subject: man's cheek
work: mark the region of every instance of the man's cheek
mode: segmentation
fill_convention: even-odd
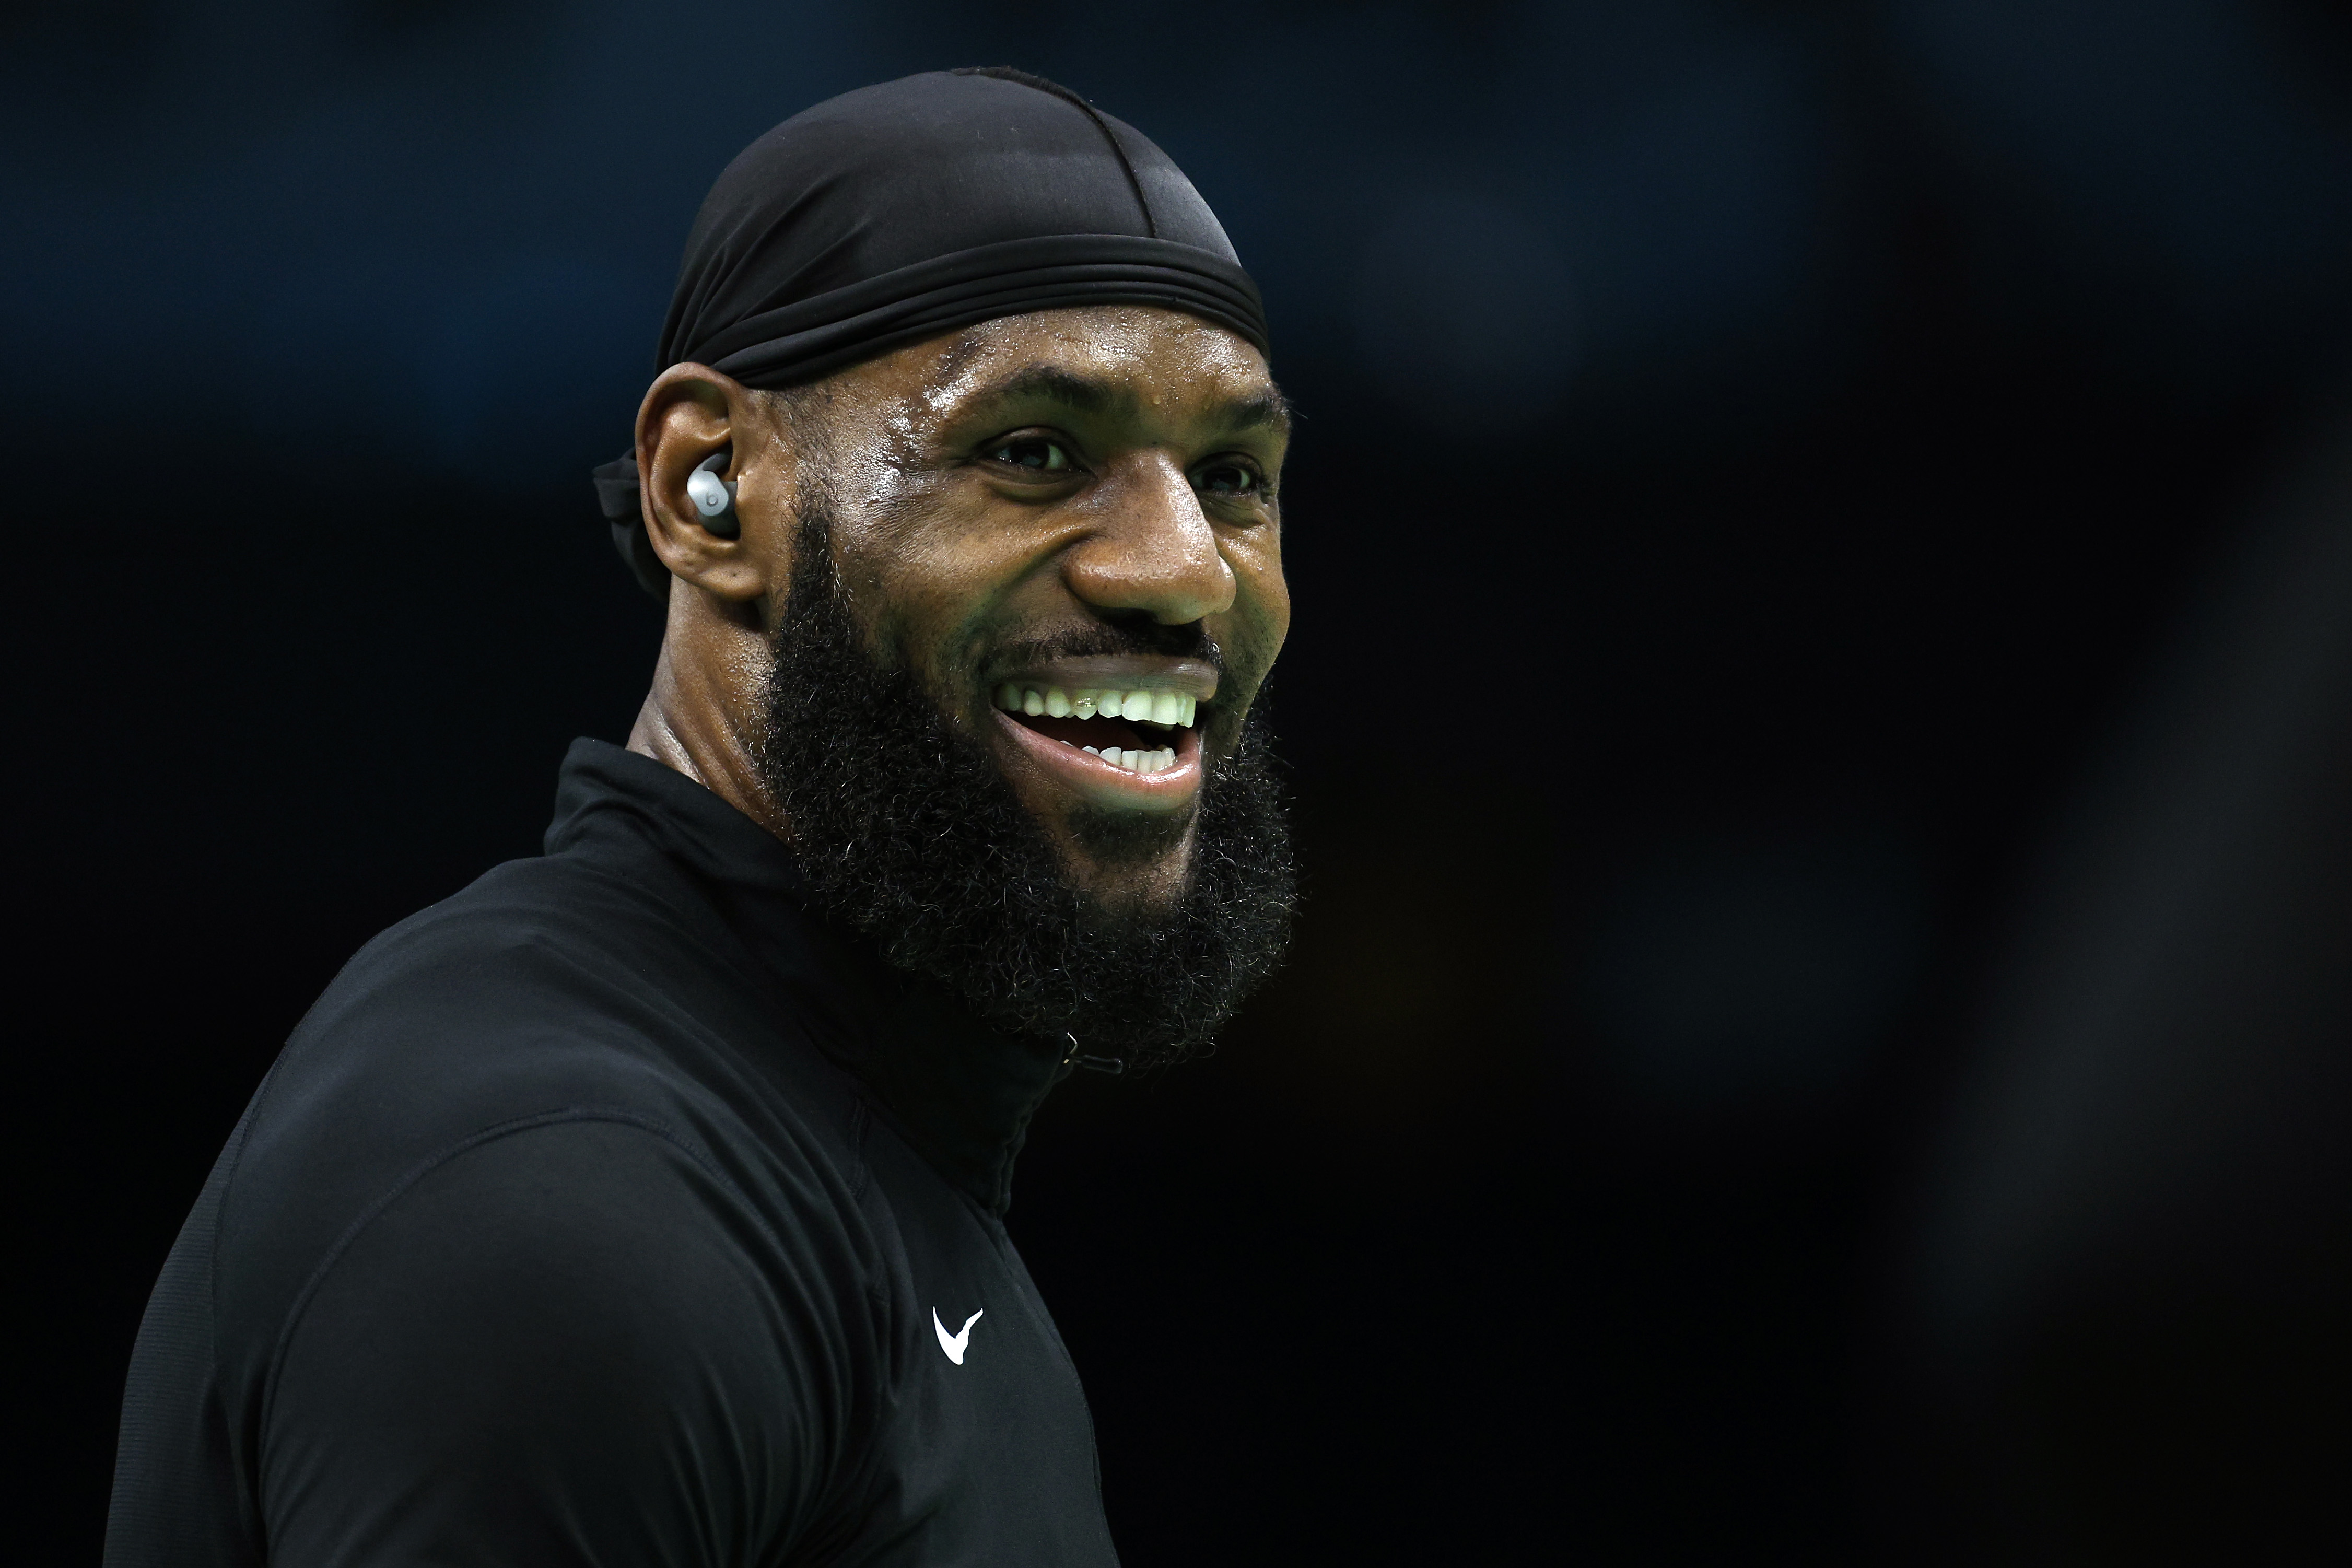
[[[1273,665],[1286,639],[1289,618],[1289,605],[1286,595],[1254,592],[1244,597],[1210,630],[1223,653],[1226,666],[1245,691],[1254,691]]]

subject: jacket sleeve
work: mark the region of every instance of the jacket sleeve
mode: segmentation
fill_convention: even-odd
[[[281,1568],[386,1568],[401,1565],[734,1565],[789,1559],[826,1529],[854,1462],[876,1330],[852,1240],[820,1205],[782,1236],[688,1149],[656,1131],[619,1121],[580,1119],[492,1136],[454,1152],[390,1195],[325,1261],[284,1328],[261,1412],[259,1509],[271,1563]]]

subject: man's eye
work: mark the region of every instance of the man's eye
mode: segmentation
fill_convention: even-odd
[[[1238,498],[1254,496],[1261,492],[1263,482],[1260,475],[1243,464],[1218,464],[1203,471],[1199,481],[1202,489],[1216,495]]]
[[[988,454],[993,461],[1042,473],[1067,472],[1072,466],[1067,453],[1060,444],[1044,437],[1020,437],[998,443]]]

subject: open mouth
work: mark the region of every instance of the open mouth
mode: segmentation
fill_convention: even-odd
[[[1221,673],[1213,662],[1201,658],[1118,654],[1071,656],[989,672],[986,698],[1008,750],[1004,763],[1019,777],[1066,791],[1109,811],[1177,811],[1194,799],[1204,780],[1203,722],[1217,712]]]
[[[1166,772],[1196,753],[1200,699],[1192,693],[1165,688],[1064,687],[1059,685],[1008,680],[992,693],[994,705],[1025,729],[1132,773],[1147,775]]]

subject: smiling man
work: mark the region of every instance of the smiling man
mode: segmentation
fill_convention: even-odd
[[[1070,1070],[1173,1060],[1207,1039],[1276,963],[1287,931],[1292,879],[1258,700],[1288,625],[1276,496],[1287,428],[1255,289],[1198,194],[1151,142],[1048,82],[997,70],[929,74],[845,95],[778,126],[723,173],[697,220],[631,457],[598,471],[616,543],[667,613],[660,663],[626,749],[583,740],[566,759],[544,857],[505,866],[364,948],[306,1017],[241,1121],[164,1268],[131,1365],[108,1548],[110,1564],[1112,1563],[1077,1377],[1003,1226],[1013,1162],[1039,1101]]]

